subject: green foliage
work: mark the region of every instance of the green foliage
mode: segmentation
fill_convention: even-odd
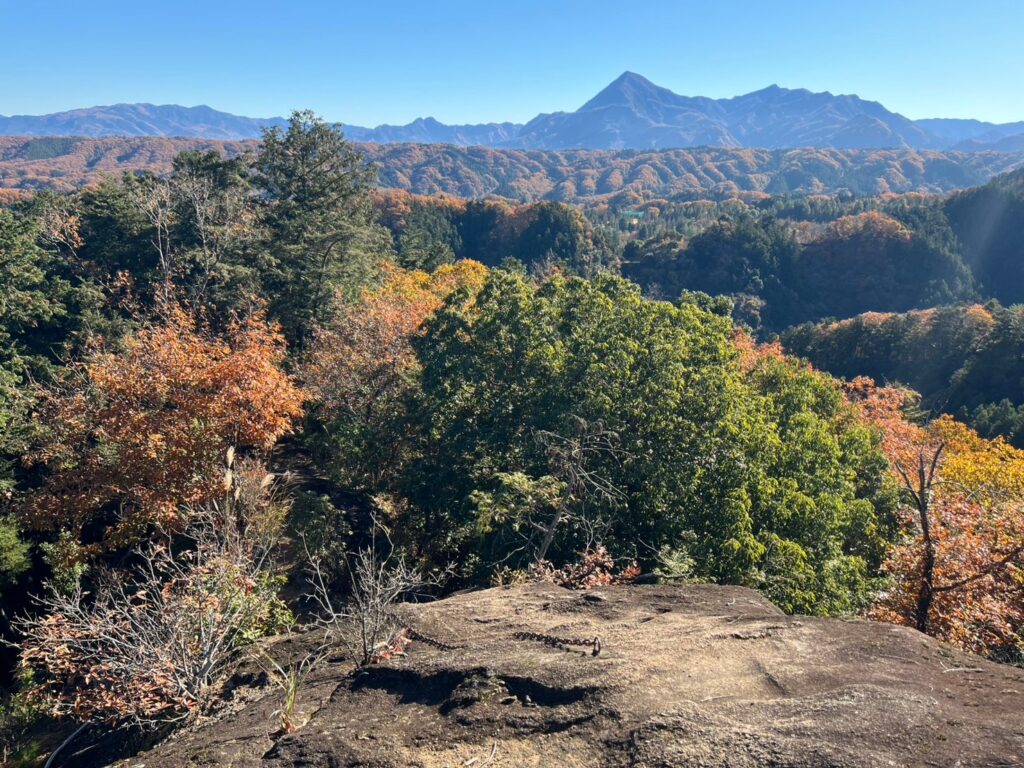
[[[166,178],[149,173],[131,174],[84,191],[75,202],[82,242],[79,254],[102,281],[124,287],[139,304],[149,307],[170,290],[223,322],[232,312],[244,314],[260,303],[268,303],[272,318],[281,322],[291,343],[300,343],[313,325],[327,318],[337,290],[351,297],[374,276],[378,261],[390,250],[386,231],[376,224],[370,193],[375,172],[335,128],[307,112],[294,114],[287,130],[270,129],[254,157],[223,157],[215,151],[188,150],[177,155]]]
[[[825,234],[805,246],[800,258],[794,286],[801,302],[779,314],[773,327],[779,328],[800,321],[825,317],[848,317],[867,311],[902,311],[971,299],[975,297],[973,276],[956,251],[947,232],[925,237],[890,216],[870,212],[857,216],[838,219],[826,229]]]
[[[62,595],[71,595],[88,572],[88,566],[81,554],[81,545],[74,534],[70,530],[62,529],[54,541],[41,542],[40,547],[44,561],[50,571],[49,587]]]
[[[1024,239],[1020,236],[1024,217],[1024,186],[1020,182],[1020,172],[995,180],[987,185],[961,192],[950,197],[942,208],[963,250],[965,260],[973,271],[986,297],[992,297],[1006,304],[1024,302]]]
[[[193,151],[182,152],[174,158],[168,183],[173,225],[169,234],[175,253],[175,280],[184,296],[197,305],[214,309],[225,315],[232,310],[243,310],[260,296],[259,274],[252,257],[259,237],[250,171],[242,157],[225,158],[213,150],[205,152]]]
[[[51,257],[36,243],[41,231],[31,217],[0,208],[0,320],[0,339],[6,365],[14,365],[14,357],[27,352],[25,345],[32,342],[31,335],[34,330],[52,321],[65,311],[58,298],[65,285],[48,285],[47,271]]]
[[[1009,304],[1024,301],[1024,251],[1019,233],[1024,219],[1024,177],[1019,171],[943,199],[912,194],[893,199],[848,196],[774,197],[749,205],[739,201],[714,202],[706,200],[662,203],[635,228],[625,227],[632,237],[623,251],[623,274],[642,285],[650,295],[672,299],[685,289],[735,296],[740,307],[752,296],[765,304],[760,312],[745,310],[750,325],[776,331],[794,323],[830,317],[846,318],[867,311],[901,311],[975,299],[979,295]],[[625,225],[619,209],[591,213],[604,232]]]
[[[524,510],[551,509],[559,492],[546,451],[536,438],[539,433],[571,434],[574,422],[599,423],[618,438],[618,451],[595,454],[588,470],[622,493],[622,504],[600,499],[579,499],[552,551],[563,559],[581,550],[596,527],[615,556],[636,556],[650,568],[660,550],[685,548],[699,578],[768,588],[787,608],[814,612],[845,611],[864,602],[872,566],[877,566],[884,544],[882,519],[890,513],[881,478],[885,467],[871,433],[853,418],[835,382],[788,362],[763,361],[748,373],[739,365],[728,320],[688,302],[679,307],[643,299],[636,288],[617,278],[555,279],[534,290],[520,276],[495,271],[473,303],[453,301],[429,322],[427,334],[418,344],[422,371],[418,429],[426,447],[407,478],[407,494],[422,511],[421,530],[438,556],[480,554],[482,571],[511,557],[523,547]]]
[[[977,406],[973,409],[962,408],[957,413],[957,418],[972,425],[981,436],[989,439],[999,436],[1003,436],[1017,447],[1024,447],[1024,404],[1015,406],[1009,399],[1004,398],[1000,401]]]
[[[870,314],[839,322],[801,325],[788,330],[781,336],[788,351],[809,359],[815,366],[847,378],[862,375],[884,382],[900,382],[922,393],[924,409],[956,414],[988,437],[1003,435],[1024,447],[1024,388],[1024,306],[1004,308],[992,302],[986,306],[968,305],[889,315]]]
[[[78,251],[80,258],[92,266],[99,279],[112,279],[118,275],[125,275],[131,279],[135,291],[143,300],[151,298],[158,280],[159,257],[154,247],[155,234],[143,211],[137,203],[144,185],[152,187],[156,182],[155,177],[137,177],[126,174],[120,181],[108,178],[101,184],[85,189],[77,197],[75,204],[80,220],[80,234],[83,246]]]
[[[17,523],[9,518],[0,518],[0,586],[5,586],[11,583],[18,575],[26,570],[30,566],[29,553],[29,545],[20,539]]]
[[[262,199],[260,218],[264,233],[259,265],[263,295],[269,300],[272,315],[281,322],[288,340],[300,346],[314,325],[327,319],[336,290],[352,296],[373,277],[382,256],[386,254],[387,234],[376,222],[370,193],[375,171],[337,129],[307,111],[292,114],[287,131],[275,127],[266,132],[254,165],[256,186]]]
[[[72,137],[46,136],[31,139],[25,142],[21,150],[23,158],[28,161],[49,160],[68,154],[77,145],[80,140]]]
[[[759,221],[746,217],[735,220],[726,220],[710,228],[693,239],[686,250],[679,276],[680,287],[701,291],[714,295],[755,295],[764,299],[773,310],[792,302],[792,288],[785,287],[792,282],[792,270],[797,257],[798,246],[791,232],[783,225],[771,219]]]
[[[405,268],[432,271],[443,264],[452,262],[459,258],[465,258],[462,240],[452,208],[423,201],[413,205],[404,226],[392,230],[398,241],[399,264]]]
[[[32,683],[32,676],[24,673],[18,676],[17,688],[10,692],[5,693],[0,701],[0,763],[11,768],[28,768],[39,765],[43,755],[43,728],[47,725],[53,726],[47,715],[45,704],[30,694]]]
[[[577,275],[589,276],[617,266],[615,252],[602,230],[596,230],[578,208],[561,203],[543,202],[513,207],[504,204],[481,201],[456,201],[445,198],[408,198],[399,194],[393,194],[383,201],[384,208],[409,207],[405,215],[386,215],[385,220],[399,244],[399,263],[408,268],[430,269],[460,259],[471,259],[489,266],[498,266],[509,259],[519,262],[530,272],[541,274],[557,269]]]
[[[102,282],[122,286],[137,301],[149,306],[170,285],[181,297],[205,308],[222,312],[249,306],[260,290],[252,256],[257,236],[252,186],[242,158],[223,158],[215,152],[185,151],[174,158],[169,176],[161,177],[146,173],[137,175],[127,174],[117,181],[110,180],[84,191],[74,202],[82,242],[78,254]]]
[[[481,259],[485,264],[496,265],[501,258],[508,257],[516,259],[537,272],[555,267],[564,269],[575,275],[591,276],[615,264],[611,251],[599,235],[593,232],[578,209],[563,204],[551,203],[538,203],[520,214],[526,218],[525,225],[514,239],[503,247],[499,245],[493,249],[491,259]]]
[[[295,617],[285,601],[281,598],[279,594],[286,581],[286,576],[260,573],[255,579],[249,592],[239,593],[236,589],[219,596],[213,588],[210,593],[226,600],[228,611],[237,611],[241,618],[234,644],[239,647],[250,644],[261,638],[275,635],[287,630],[295,624]],[[220,582],[214,582],[219,588]]]
[[[476,506],[477,523],[480,533],[487,534],[504,525],[508,525],[517,532],[529,525],[529,514],[540,512],[554,513],[565,490],[565,483],[547,474],[535,479],[521,472],[497,473],[494,478],[495,487],[493,491],[472,491],[469,500]]]
[[[73,351],[93,322],[96,291],[88,282],[74,277],[62,254],[55,248],[44,248],[48,234],[44,215],[46,203],[57,196],[43,195],[21,210],[0,210],[0,495],[9,493],[12,480],[9,470],[9,460],[23,452],[29,413],[34,401],[34,391],[28,382],[52,377],[58,358]]]
[[[349,511],[335,505],[328,495],[304,491],[296,494],[289,518],[289,527],[294,538],[300,542],[303,552],[319,562],[325,579],[331,582],[338,581],[345,570],[345,558],[350,549],[352,532]]]
[[[724,317],[731,317],[736,303],[727,296],[712,296],[704,292],[684,290],[679,299],[680,304],[691,304],[707,312]]]
[[[902,206],[887,216],[874,210],[836,219],[823,230],[798,242],[795,223],[747,210],[719,219],[685,242],[669,229],[646,241],[633,240],[623,252],[623,274],[641,285],[652,295],[670,299],[687,290],[734,297],[736,308],[734,317],[752,327],[779,330],[796,322],[832,316],[846,317],[869,310],[899,311],[974,297],[973,274],[960,257],[952,230],[935,206]]]
[[[761,406],[775,426],[775,438],[767,454],[768,471],[753,493],[769,517],[755,520],[768,535],[760,537],[764,549],[766,586],[776,589],[783,584],[792,609],[805,612],[811,603],[818,612],[849,613],[868,604],[872,579],[895,532],[896,496],[885,480],[886,463],[879,450],[877,436],[855,418],[834,380],[788,359],[769,356],[762,359],[748,377],[749,385],[761,395]],[[814,580],[800,579],[807,594],[787,586],[795,573],[814,572]]]

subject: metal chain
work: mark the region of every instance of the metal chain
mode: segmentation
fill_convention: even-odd
[[[592,656],[600,655],[602,644],[599,636],[589,639],[567,638],[541,633],[520,631],[513,634],[513,638],[519,640],[540,642],[553,646],[567,646],[590,647]],[[453,651],[466,647],[462,645],[452,645],[425,635],[411,627],[407,626],[405,630],[405,636],[410,640],[420,642],[443,651]]]
[[[599,636],[589,639],[583,639],[565,638],[541,633],[529,632],[517,632],[513,634],[513,638],[520,640],[530,640],[540,642],[554,646],[588,646],[592,648],[592,655],[596,656],[600,654],[602,646],[601,640]]]
[[[422,634],[411,627],[405,627],[405,635],[411,640],[420,642],[431,646],[443,651],[453,651],[464,647],[449,644]]]

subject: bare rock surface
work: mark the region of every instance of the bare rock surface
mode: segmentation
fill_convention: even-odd
[[[909,629],[862,621],[786,616],[756,592],[734,586],[618,586],[576,593],[548,585],[535,584],[460,594],[432,604],[402,606],[402,618],[418,635],[403,655],[355,674],[342,661],[326,664],[308,682],[300,696],[305,724],[291,735],[273,735],[279,692],[269,688],[232,712],[119,765],[140,768],[179,768],[183,766],[370,768],[524,766],[606,767],[807,768],[878,766],[1024,766],[1024,670],[981,661]],[[600,654],[584,642],[600,637]]]

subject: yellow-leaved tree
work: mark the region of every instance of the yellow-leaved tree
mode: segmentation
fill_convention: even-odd
[[[1020,651],[1024,626],[1024,453],[1001,439],[984,439],[967,426],[945,415],[920,426],[904,417],[909,392],[877,386],[864,378],[853,382],[850,389],[866,414],[882,429],[883,447],[904,497],[904,538],[891,550],[885,567],[892,585],[875,603],[873,617],[914,627],[970,651],[1014,654]]]
[[[342,304],[330,323],[317,330],[301,371],[304,383],[314,402],[317,417],[331,424],[333,439],[342,443],[330,452],[350,458],[346,465],[370,476],[356,477],[340,466],[345,481],[376,488],[401,465],[402,440],[395,430],[417,363],[413,345],[425,322],[456,290],[475,292],[485,282],[487,270],[481,263],[465,259],[429,272],[405,269],[386,263],[383,282],[378,287],[364,290],[355,302],[338,301]]]

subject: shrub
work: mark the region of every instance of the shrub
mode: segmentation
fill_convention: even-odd
[[[535,580],[549,581],[566,588],[577,590],[585,590],[604,585],[630,583],[640,575],[640,567],[635,563],[631,563],[623,569],[617,569],[615,562],[603,545],[599,545],[582,553],[577,562],[568,564],[556,570],[550,562],[542,561],[531,566],[530,573]]]
[[[54,715],[107,723],[182,721],[208,708],[235,649],[290,622],[290,615],[277,595],[279,585],[271,556],[283,523],[282,506],[272,498],[273,479],[254,464],[231,467],[229,457],[224,500],[191,512],[189,527],[179,536],[166,535],[133,551],[135,566],[126,572],[100,571],[91,594],[78,585],[67,593],[52,588],[40,601],[41,612],[18,622],[24,636],[20,666],[35,676],[34,696],[47,704]]]

